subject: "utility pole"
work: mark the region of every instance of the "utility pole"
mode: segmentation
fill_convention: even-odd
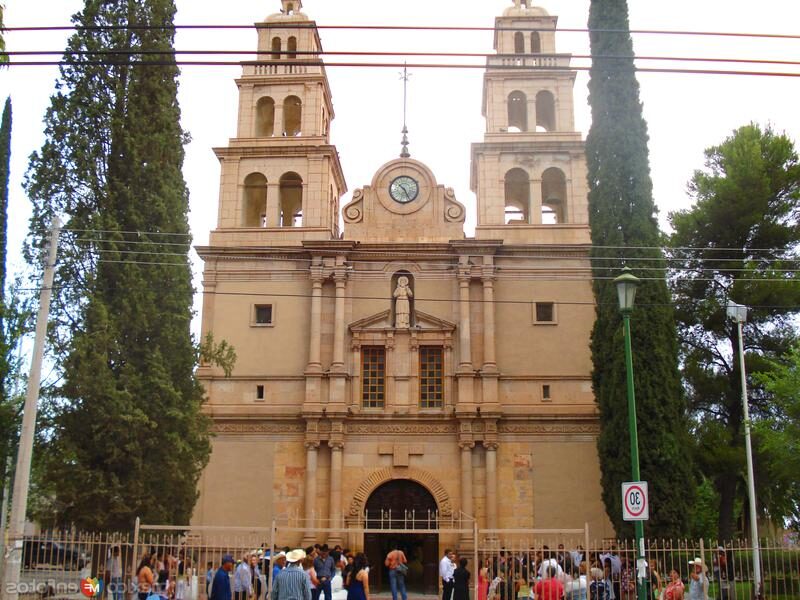
[[[51,226],[49,246],[45,264],[35,331],[35,335],[21,430],[20,434],[16,468],[14,481],[7,547],[2,597],[9,600],[17,600],[22,562],[24,528],[25,524],[31,465],[41,379],[41,372],[52,290],[60,229],[60,221],[56,216]]]
[[[753,562],[753,571],[755,582],[755,598],[763,598],[761,566],[754,479],[754,473],[751,438],[751,429],[748,400],[743,341],[743,326],[747,318],[747,307],[729,300],[727,306],[727,316],[736,323],[738,335],[738,347],[745,440],[750,525],[753,548],[752,558]]]

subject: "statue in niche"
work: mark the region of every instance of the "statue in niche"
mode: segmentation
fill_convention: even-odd
[[[413,293],[409,286],[409,281],[407,276],[400,276],[397,281],[397,285],[393,295],[395,299],[395,327],[405,329],[410,327],[410,298],[413,297]]]

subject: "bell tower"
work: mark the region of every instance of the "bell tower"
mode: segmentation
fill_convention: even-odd
[[[258,34],[258,55],[256,61],[243,63],[243,74],[236,82],[239,89],[238,125],[236,137],[231,139],[227,147],[214,149],[222,165],[218,226],[212,237],[230,233],[234,239],[273,244],[296,243],[302,240],[339,239],[339,200],[347,188],[335,146],[330,144],[330,124],[334,116],[330,86],[320,56],[322,47],[316,23],[301,12],[302,0],[281,0],[282,10],[255,24]]]
[[[483,87],[482,113],[486,121],[485,140],[472,146],[471,188],[477,195],[478,216],[476,238],[501,239],[523,243],[584,243],[588,241],[588,220],[585,152],[581,134],[575,131],[573,90],[576,72],[570,69],[570,55],[556,53],[556,18],[529,0],[516,0],[495,20],[494,55],[488,58]]]

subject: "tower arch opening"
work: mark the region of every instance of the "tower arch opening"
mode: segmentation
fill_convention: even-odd
[[[527,172],[519,168],[513,168],[507,172],[504,179],[505,201],[505,212],[504,214],[505,224],[517,224],[530,222],[530,189],[529,178]]]
[[[556,130],[555,100],[553,94],[547,90],[542,90],[536,94],[536,130],[544,132],[552,132]]]
[[[525,132],[528,130],[527,108],[527,98],[523,91],[515,90],[508,95],[508,131]]]
[[[287,46],[288,58],[294,59],[297,58],[297,38],[291,35],[288,39]]]
[[[531,33],[531,54],[539,54],[542,52],[541,43],[541,37],[539,32],[535,31]]]
[[[289,137],[294,137],[301,134],[302,102],[299,97],[292,95],[285,98],[283,105],[283,135]]]
[[[521,32],[516,32],[514,35],[514,52],[517,54],[521,54],[525,53],[525,43],[524,34]]]
[[[557,224],[566,222],[566,209],[567,197],[566,178],[564,172],[560,169],[556,167],[552,167],[545,170],[542,176],[542,224]]]
[[[258,99],[256,106],[256,136],[261,137],[270,137],[274,135],[275,102],[273,98],[267,96]]]
[[[281,49],[282,43],[281,38],[276,36],[272,38],[271,43],[271,58],[277,60],[281,58]]]
[[[262,173],[250,173],[244,180],[242,223],[242,227],[266,227],[266,222],[267,179]]]
[[[303,224],[303,182],[301,176],[294,172],[288,172],[281,176],[279,184],[280,222],[280,227],[301,227]]]

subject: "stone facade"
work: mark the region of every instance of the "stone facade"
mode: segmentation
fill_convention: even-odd
[[[280,515],[298,515],[306,523],[336,529],[363,513],[370,495],[385,482],[399,479],[415,482],[430,491],[440,515],[465,513],[487,528],[581,528],[588,522],[593,538],[614,535],[602,505],[596,442],[598,415],[591,388],[589,337],[594,315],[590,276],[585,156],[581,136],[574,128],[570,57],[555,54],[555,16],[519,0],[496,19],[495,54],[486,63],[483,106],[487,126],[484,140],[472,147],[472,188],[477,195],[477,227],[473,239],[464,235],[465,208],[426,165],[407,157],[389,161],[339,209],[346,184],[328,129],[334,114],[326,73],[312,54],[321,48],[314,22],[301,12],[301,2],[283,0],[284,10],[259,23],[259,62],[246,66],[240,80],[239,131],[226,148],[216,150],[222,166],[218,225],[199,252],[204,261],[202,331],[234,345],[239,357],[231,378],[209,364],[198,371],[208,393],[206,408],[214,423],[213,453],[202,479],[194,520],[196,524],[266,526]]]

